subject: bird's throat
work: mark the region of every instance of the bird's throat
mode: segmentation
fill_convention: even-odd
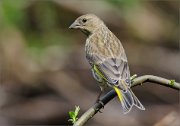
[[[90,36],[91,34],[92,33],[87,30],[83,29],[80,30],[87,36]]]

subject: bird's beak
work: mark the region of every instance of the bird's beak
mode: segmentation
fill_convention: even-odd
[[[75,29],[80,28],[80,24],[79,23],[75,21],[75,22],[72,23],[69,27],[69,29]]]

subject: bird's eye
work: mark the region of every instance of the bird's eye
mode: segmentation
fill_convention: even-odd
[[[84,18],[85,19],[82,19],[83,24],[84,23],[88,20]]]

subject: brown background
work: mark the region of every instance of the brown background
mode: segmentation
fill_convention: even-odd
[[[0,126],[36,124],[47,125],[64,125],[68,124],[68,112],[74,109],[74,105],[79,105],[81,109],[80,114],[93,105],[99,90],[97,83],[93,78],[91,74],[90,68],[85,58],[84,46],[86,37],[79,31],[68,30],[68,26],[79,16],[88,13],[93,13],[99,16],[122,42],[127,54],[132,75],[137,74],[138,76],[150,74],[180,81],[179,44],[179,2],[175,0],[154,1],[146,0],[143,1],[137,0],[51,0],[41,1],[43,0],[2,0],[0,3]],[[147,111],[141,111],[134,107],[132,111],[127,115],[123,115],[120,103],[116,98],[106,105],[102,113],[98,113],[94,118],[89,121],[87,125],[120,126],[177,126],[180,124],[179,120],[179,92],[172,89],[151,83],[147,83],[132,89],[145,107]]]

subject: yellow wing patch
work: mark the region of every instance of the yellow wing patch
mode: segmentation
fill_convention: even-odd
[[[104,75],[100,72],[96,65],[94,65],[93,68],[98,75],[102,78],[107,81],[107,80]]]
[[[99,70],[95,64],[93,67],[93,68],[97,74],[105,80],[107,81],[107,77],[106,79],[105,77]],[[123,97],[121,93],[121,92],[117,87],[113,86],[113,87],[116,92],[118,96],[120,101],[124,100],[123,99]]]

